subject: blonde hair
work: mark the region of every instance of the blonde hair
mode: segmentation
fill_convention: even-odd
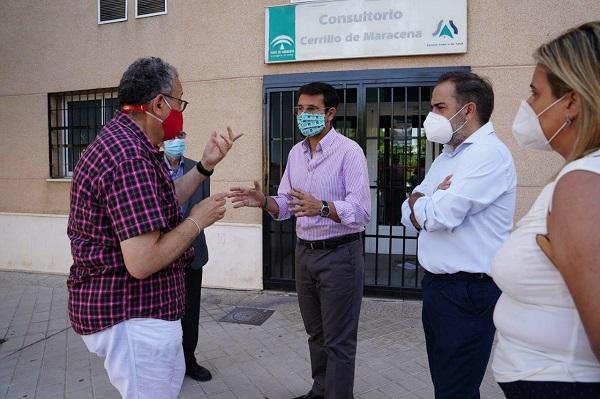
[[[580,99],[580,107],[578,115],[575,121],[576,142],[567,162],[578,159],[600,148],[600,21],[593,21],[569,30],[538,48],[533,55],[535,60],[546,69],[553,96],[559,98],[570,91],[577,93]]]

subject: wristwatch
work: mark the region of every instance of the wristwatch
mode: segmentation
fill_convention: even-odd
[[[320,214],[321,217],[326,218],[328,217],[330,213],[330,209],[327,201],[322,200],[322,205],[321,209]]]
[[[209,171],[203,167],[203,166],[199,160],[196,165],[196,168],[198,172],[202,175],[206,177],[210,177],[214,172],[214,169]]]

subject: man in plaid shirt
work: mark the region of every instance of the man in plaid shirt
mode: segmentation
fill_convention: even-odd
[[[182,384],[185,370],[180,319],[185,310],[185,269],[192,261],[194,254],[190,244],[203,229],[223,218],[225,211],[225,194],[215,194],[190,209],[189,216],[183,220],[178,203],[184,203],[225,156],[240,135],[234,135],[229,128],[227,136],[212,133],[199,164],[173,184],[158,147],[163,141],[173,137],[182,130],[183,112],[187,105],[177,71],[161,59],[151,57],[138,59],[125,72],[119,85],[119,98],[121,109],[104,127],[83,154],[74,171],[68,229],[74,263],[68,279],[69,297],[69,315],[74,331],[81,335],[89,350],[105,358],[105,367],[111,382],[125,398],[177,398]]]

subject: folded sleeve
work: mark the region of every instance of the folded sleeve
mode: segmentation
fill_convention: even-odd
[[[353,150],[348,152],[344,158],[343,170],[345,189],[345,196],[343,200],[339,200],[333,201],[336,211],[342,224],[352,228],[358,228],[366,226],[370,222],[371,202],[369,188],[368,172],[366,159],[361,149],[357,146]]]
[[[161,185],[159,173],[149,161],[142,159],[130,159],[120,163],[117,167],[107,174],[103,183],[106,197],[106,205],[111,222],[120,242],[152,231],[164,229],[169,225],[162,204],[160,190]]]

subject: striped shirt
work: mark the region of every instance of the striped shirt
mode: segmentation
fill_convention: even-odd
[[[167,165],[170,175],[172,181],[176,180],[184,175],[184,158],[185,157],[181,156],[177,166],[174,169],[166,154],[164,156],[165,164]],[[180,206],[180,211],[182,215],[186,214],[188,204],[186,202]]]
[[[80,334],[92,334],[131,318],[152,318],[175,321],[183,316],[185,302],[185,268],[193,260],[193,251],[191,247],[171,265],[143,280],[136,279],[129,274],[126,268],[119,242],[153,231],[160,231],[162,235],[175,228],[182,220],[169,172],[162,155],[141,130],[127,115],[117,111],[115,116],[100,132],[95,140],[86,149],[76,166],[72,182],[70,212],[67,232],[70,239],[73,262],[67,283],[69,291],[68,312],[74,331]]]
[[[296,144],[289,153],[286,167],[278,189],[278,195],[273,197],[279,207],[279,213],[274,219],[283,220],[292,216],[286,202],[294,198],[287,194],[293,188],[308,192],[318,199],[333,202],[341,223],[319,216],[296,218],[296,233],[299,238],[307,240],[320,240],[363,231],[370,220],[371,206],[366,158],[360,146],[352,140],[331,129],[319,142],[312,157],[308,138]]]

